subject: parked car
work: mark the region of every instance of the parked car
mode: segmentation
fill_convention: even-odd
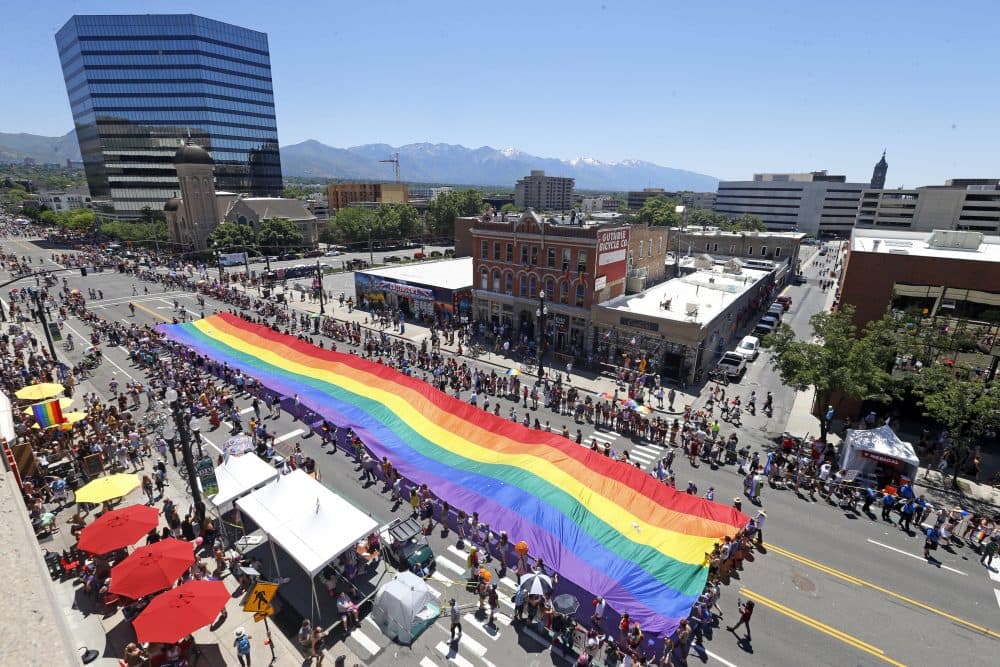
[[[312,250],[304,253],[303,256],[305,258],[316,258],[320,257],[324,255],[323,251],[319,250]]]
[[[757,324],[752,331],[752,335],[761,338],[772,333],[774,329],[773,325],[766,323],[762,321]]]
[[[717,367],[720,371],[724,371],[728,378],[737,380],[742,377],[746,370],[746,359],[740,354],[733,352],[726,352],[720,360]]]
[[[779,318],[774,315],[768,314],[761,318],[760,323],[768,325],[773,329],[777,328],[779,322]]]
[[[759,338],[752,336],[745,336],[740,342],[734,351],[748,361],[754,361],[759,355],[760,342]]]
[[[330,250],[325,253],[324,252],[324,256],[329,257],[334,257],[339,256],[344,253],[339,250]]]
[[[299,259],[299,256],[295,253],[285,253],[280,256],[280,260],[284,261],[288,260],[292,260]]]
[[[773,316],[780,322],[783,316],[785,309],[783,305],[779,303],[775,302],[769,308],[767,312],[767,316]]]
[[[782,295],[776,299],[776,303],[781,304],[786,312],[789,310],[793,302],[792,297],[786,295]]]
[[[800,273],[797,273],[792,275],[789,282],[795,285],[801,285],[807,282],[805,276]]]

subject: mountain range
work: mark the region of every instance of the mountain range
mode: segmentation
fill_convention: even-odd
[[[75,131],[71,131],[60,137],[52,137],[23,133],[6,133],[0,132],[0,162],[20,162],[27,158],[33,158],[38,164],[51,163],[65,164],[66,159],[77,161],[81,160],[79,145],[76,138]]]
[[[479,185],[511,188],[518,179],[529,174],[531,170],[544,170],[548,176],[574,177],[576,188],[613,191],[635,190],[647,187],[659,187],[670,190],[715,191],[719,180],[712,176],[638,160],[603,162],[590,158],[567,160],[539,157],[512,148],[498,149],[486,146],[475,148],[439,143],[417,143],[396,147],[385,144],[368,144],[346,148],[332,147],[315,140],[309,140],[280,148],[284,176],[347,179],[391,180],[393,166],[380,162],[398,152],[402,178],[406,182]],[[68,159],[78,162],[81,158],[74,131],[59,137],[51,137],[22,133],[0,133],[0,162],[18,162],[31,157],[39,163],[64,163]]]
[[[498,149],[487,146],[472,148],[449,144],[418,143],[395,147],[385,144],[369,144],[347,148],[334,148],[313,139],[281,148],[283,173],[288,176],[310,176],[320,178],[370,179],[387,180],[392,176],[392,165],[379,163],[398,152],[402,179],[409,182],[430,183],[449,183],[513,187],[515,181],[535,170],[544,170],[548,176],[574,177],[576,188],[617,191],[632,190],[655,186],[671,190],[715,191],[719,181],[712,176],[638,160],[603,162],[590,158],[571,160],[538,157],[512,148]]]

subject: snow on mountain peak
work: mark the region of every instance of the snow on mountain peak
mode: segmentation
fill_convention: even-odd
[[[512,147],[508,147],[500,150],[501,154],[508,158],[517,156],[523,153],[517,149]]]
[[[596,159],[588,157],[582,157],[568,161],[572,166],[576,166],[580,164],[591,166],[600,166],[604,163]]]

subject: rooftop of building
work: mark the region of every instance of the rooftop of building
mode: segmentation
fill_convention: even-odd
[[[426,286],[452,290],[464,288],[470,288],[473,284],[473,257],[468,257],[454,259],[415,263],[360,271],[359,273],[412,283]]]
[[[954,259],[985,262],[1000,262],[1000,236],[986,236],[979,232],[948,230],[936,230],[929,232],[920,232],[854,228],[851,239],[851,251],[859,252],[889,254]]]
[[[616,310],[621,313],[686,322],[702,325],[709,323],[756,283],[768,275],[769,271],[744,268],[738,260],[732,260],[723,265],[712,264],[712,257],[701,258],[698,269],[693,273],[658,284],[638,294],[621,296],[601,304],[600,307]]]
[[[912,188],[893,188],[873,189],[874,191],[887,193],[898,192],[918,192],[924,190],[981,190],[992,191],[1000,189],[1000,179],[992,178],[958,178],[954,179],[947,179],[943,185],[929,185],[919,186]]]
[[[726,231],[714,226],[688,226],[679,229],[679,231],[686,234],[702,236],[716,236],[737,238],[740,237],[773,237],[795,239],[803,239],[807,236],[804,232],[786,231],[742,231],[738,232]]]
[[[267,219],[284,218],[292,221],[315,220],[315,215],[310,212],[299,199],[260,197],[244,197],[235,202],[245,204],[261,219]]]
[[[846,182],[846,176],[840,175],[831,175],[825,170],[797,173],[755,173],[753,177],[753,181],[758,182]]]

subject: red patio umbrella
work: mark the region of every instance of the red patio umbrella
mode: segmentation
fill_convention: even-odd
[[[231,597],[223,582],[216,580],[192,580],[176,588],[157,595],[133,622],[138,643],[176,643],[188,635],[214,621]]]
[[[81,531],[78,547],[82,550],[95,554],[103,554],[133,544],[144,535],[158,526],[158,512],[156,508],[143,505],[133,505],[121,509],[107,512]]]
[[[193,546],[191,542],[170,538],[151,545],[138,548],[122,562],[112,568],[110,592],[131,598],[137,599],[145,595],[170,588],[176,581],[195,561]]]

